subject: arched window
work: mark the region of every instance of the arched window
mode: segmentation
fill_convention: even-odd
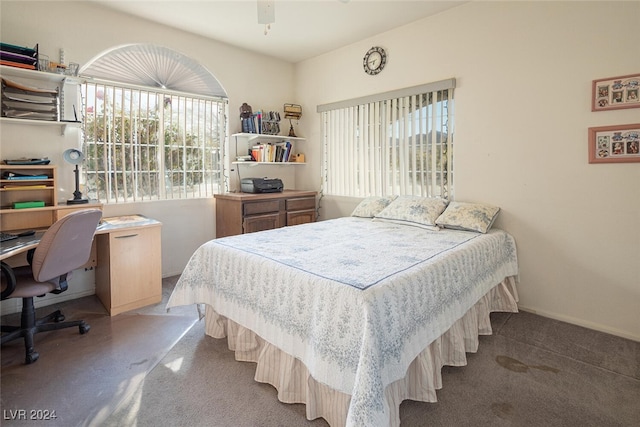
[[[222,86],[208,70],[194,60],[170,49],[153,45],[127,45],[112,49],[93,59],[81,70],[83,106],[82,110],[85,163],[84,174],[87,195],[107,203],[122,203],[147,200],[158,200],[209,197],[222,189],[222,168],[223,150],[227,127],[228,99]]]

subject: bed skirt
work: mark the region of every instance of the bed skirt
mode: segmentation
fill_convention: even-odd
[[[205,304],[205,333],[215,338],[227,337],[229,349],[235,352],[235,360],[257,363],[255,381],[273,385],[278,390],[278,399],[284,403],[304,403],[306,407],[306,417],[310,420],[322,417],[333,427],[345,426],[350,402],[350,395],[335,390],[314,380],[303,363],[264,340],[253,332],[218,314],[209,306]],[[514,277],[508,277],[493,288],[443,334],[422,351],[411,363],[404,378],[394,382],[386,388],[385,395],[390,411],[389,426],[400,426],[399,406],[406,399],[425,402],[437,402],[436,390],[442,388],[441,367],[446,366],[463,366],[467,364],[466,353],[478,351],[479,335],[491,335],[490,313],[495,311],[517,312],[518,296]]]

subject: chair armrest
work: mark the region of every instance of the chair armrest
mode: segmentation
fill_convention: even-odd
[[[16,279],[13,270],[9,265],[4,262],[0,262],[1,273],[4,278],[4,282],[6,285],[5,289],[2,289],[1,296],[1,300],[7,299],[14,291],[16,287]]]

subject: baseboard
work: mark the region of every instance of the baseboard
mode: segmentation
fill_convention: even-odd
[[[519,304],[518,308],[523,311],[560,321],[583,327],[612,335],[635,341],[640,342],[640,335],[621,330],[592,322],[587,321],[569,316],[560,315],[556,313],[553,313],[542,310],[530,308]]]

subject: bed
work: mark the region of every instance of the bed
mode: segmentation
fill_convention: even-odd
[[[256,362],[256,381],[272,384],[278,391],[278,400],[288,403],[305,403],[307,419],[322,417],[332,426],[399,426],[399,404],[405,399],[436,402],[436,390],[442,387],[441,367],[466,365],[466,352],[476,352],[479,335],[491,333],[489,313],[493,311],[517,312],[517,259],[515,241],[507,232],[491,227],[497,213],[465,216],[475,222],[481,216],[485,223],[481,228],[460,226],[461,215],[452,215],[453,221],[440,220],[455,203],[428,200],[412,198],[388,212],[399,198],[377,200],[349,217],[212,240],[204,244],[193,254],[170,297],[167,308],[196,303],[204,319],[206,334],[216,338],[226,337],[238,360]]]

